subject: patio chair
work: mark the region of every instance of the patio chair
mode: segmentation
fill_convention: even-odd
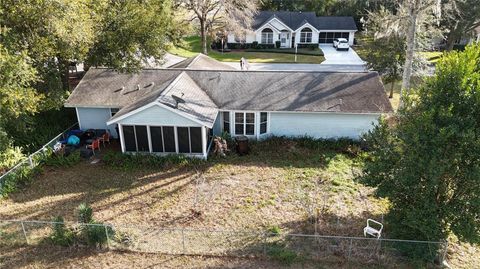
[[[367,237],[367,234],[377,238],[378,239],[380,238],[383,227],[383,224],[372,219],[367,219],[367,225],[364,229],[364,236]],[[376,227],[379,227],[379,229],[371,226],[373,225],[371,224],[375,224]]]
[[[106,141],[109,145],[110,143],[110,136],[109,132],[105,132],[99,139],[101,143],[102,141],[103,146],[105,147],[105,145]]]
[[[91,144],[86,145],[86,149],[92,149],[93,154],[95,155],[95,149],[98,149],[100,152],[100,139],[96,139],[92,140]]]

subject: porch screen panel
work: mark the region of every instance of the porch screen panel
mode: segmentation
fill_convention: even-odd
[[[199,127],[190,127],[190,132],[191,152],[194,153],[202,153],[202,139],[201,128]]]
[[[168,127],[164,126],[163,129],[164,147],[165,152],[176,152],[175,142],[174,127]]]
[[[123,126],[122,125],[125,148],[126,151],[130,151],[134,152],[137,151],[135,135],[133,126]]]
[[[162,127],[150,127],[151,140],[152,146],[152,151],[155,152],[163,152],[162,133]]]
[[[177,127],[178,145],[180,154],[181,153],[190,153],[189,134],[189,128],[187,127]]]
[[[149,152],[149,145],[148,140],[147,127],[145,126],[135,126],[135,130],[137,142],[137,151],[142,152]]]

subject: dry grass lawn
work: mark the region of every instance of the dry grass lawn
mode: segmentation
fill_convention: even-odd
[[[291,141],[277,141],[254,145],[251,154],[241,157],[233,154],[225,158],[212,158],[207,162],[192,166],[173,166],[162,169],[145,168],[128,170],[109,166],[103,163],[91,164],[86,160],[70,168],[47,168],[30,186],[0,202],[0,219],[49,220],[62,215],[66,221],[76,222],[75,210],[80,203],[87,202],[93,207],[95,220],[113,224],[133,226],[207,228],[233,230],[263,230],[278,226],[284,232],[313,234],[316,229],[319,234],[332,235],[363,236],[362,231],[366,218],[380,219],[388,209],[388,202],[374,197],[372,189],[354,180],[360,171],[361,159],[345,152],[337,152],[330,150],[311,150]],[[129,268],[128,263],[142,268],[174,268],[180,264],[187,268],[279,268],[265,261],[256,262],[246,259],[207,258],[197,257],[178,257],[133,253],[112,252],[108,253],[83,250],[70,252],[64,249],[58,249],[48,255],[40,254],[46,251],[42,248],[29,247],[5,248],[0,259],[0,263],[11,264],[11,259],[23,261],[19,267],[35,268],[52,267],[63,267],[69,264],[76,264],[82,267]],[[309,220],[315,216],[317,225]],[[134,260],[139,260],[142,264],[136,264]]]

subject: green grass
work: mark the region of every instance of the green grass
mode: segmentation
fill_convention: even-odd
[[[436,64],[441,58],[443,56],[443,52],[437,51],[426,51],[424,52],[420,52],[419,54],[426,58],[427,61],[432,64]]]
[[[290,52],[286,53],[260,51],[246,51],[238,50],[224,53],[214,50],[209,50],[208,55],[216,60],[230,62],[238,62],[242,57],[246,58],[249,62],[256,63],[295,63],[295,55]],[[171,46],[168,50],[169,53],[183,57],[193,57],[201,52],[201,45],[200,38],[197,36],[185,37],[181,46]],[[320,55],[297,55],[297,63],[308,63],[319,64],[326,59]],[[314,52],[314,51],[306,49],[305,51]],[[319,49],[318,54],[322,53]]]

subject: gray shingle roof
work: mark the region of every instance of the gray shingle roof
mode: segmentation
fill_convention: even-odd
[[[379,76],[376,72],[350,73],[318,72],[241,72],[187,71],[188,75],[205,91],[220,109],[231,110],[278,111],[325,112],[358,113],[385,113],[392,112],[392,108],[385,93],[384,88]]]
[[[345,30],[356,31],[357,29],[355,22],[352,17],[332,17],[328,16],[324,17],[317,17],[314,12],[283,11],[260,11],[255,17],[252,27],[255,31],[257,29],[274,17],[276,17],[294,31],[307,22],[319,30]]]
[[[218,108],[204,91],[183,71],[169,86],[164,89],[158,89],[150,94],[141,98],[137,101],[129,105],[124,107],[113,116],[109,121],[117,119],[135,110],[151,103],[156,102],[176,109],[178,114],[182,114],[188,118],[192,118],[209,127],[212,127],[218,113]],[[173,97],[174,96],[181,97],[186,103],[177,103]]]
[[[182,71],[180,70],[171,70],[164,72],[153,69],[147,69],[135,74],[119,73],[113,70],[100,68],[90,68],[76,88],[69,97],[65,104],[66,107],[110,107],[117,108],[129,105],[152,93],[166,88]]]
[[[392,112],[392,108],[386,95],[379,76],[376,72],[343,73],[327,72],[301,72],[239,71],[179,70],[164,69],[144,70],[135,75],[127,75],[104,69],[91,68],[66,102],[66,106],[105,107],[122,107],[119,116],[156,100],[160,100],[164,104],[172,104],[171,94],[175,94],[179,96],[183,93],[186,104],[179,104],[179,111],[190,115],[203,122],[210,124],[216,115],[218,109],[223,110],[287,111],[355,113],[385,113]],[[156,82],[153,87],[142,86],[139,90],[131,92],[127,91],[117,92],[124,85],[129,85],[124,89],[129,89],[136,84],[147,85],[152,81]],[[171,83],[178,77],[176,84]],[[182,72],[186,74],[179,77]]]
[[[334,17],[328,16],[330,17],[317,17],[315,27],[319,30],[357,30],[357,27],[355,22],[353,18],[351,17]]]
[[[218,61],[205,55],[201,53],[200,52],[197,56],[185,59],[185,60],[178,63],[170,66],[169,68],[185,69],[192,69],[213,70],[236,70],[235,68],[231,66]]]

